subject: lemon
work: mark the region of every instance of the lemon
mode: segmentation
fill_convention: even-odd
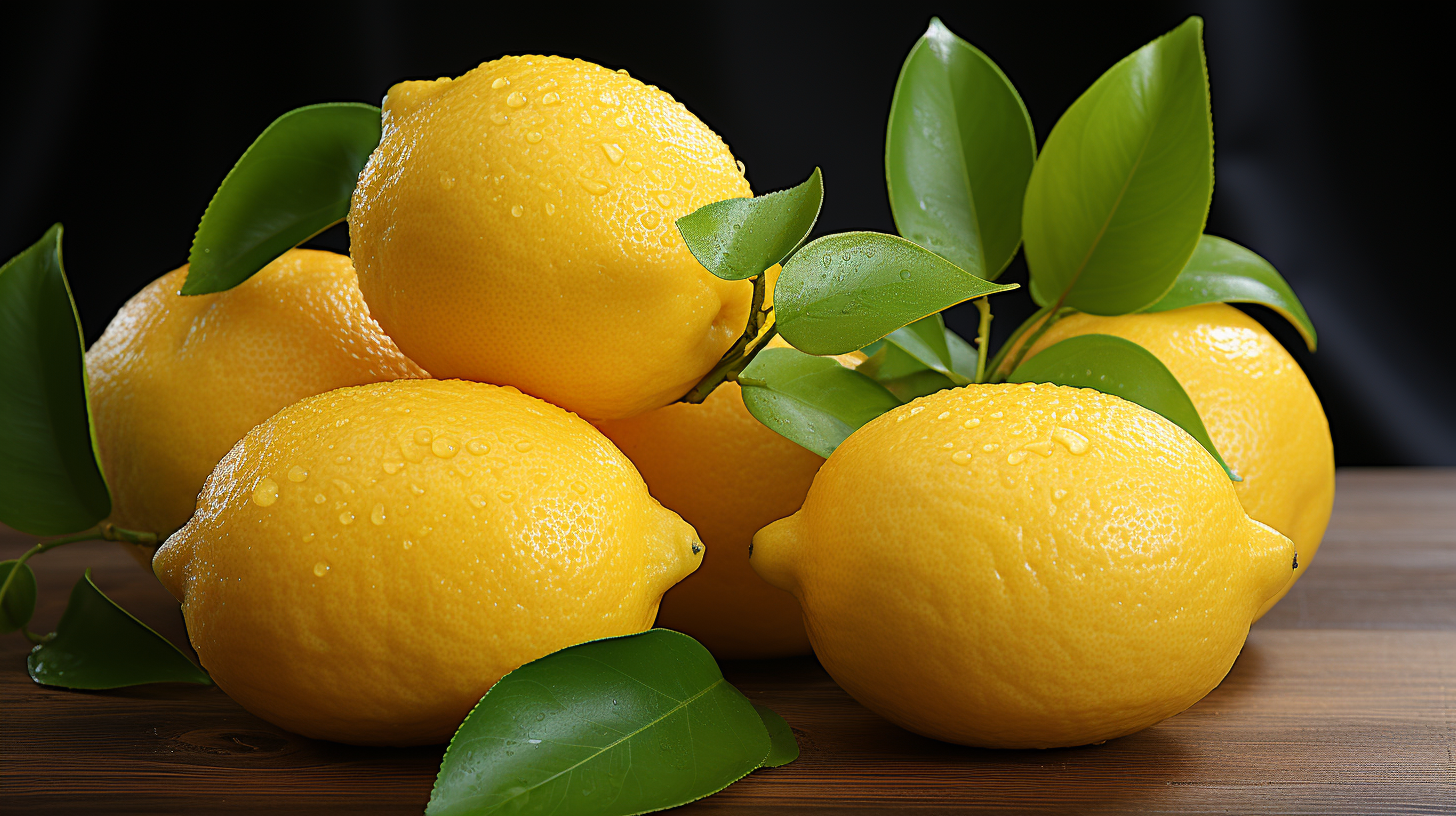
[[[182,526],[191,514],[204,480],[227,451],[255,425],[297,400],[340,387],[427,375],[400,352],[369,316],[348,257],[322,251],[292,250],[231,291],[211,295],[183,297],[177,294],[187,274],[187,265],[161,276],[128,301],[86,355],[92,412],[102,463],[114,499],[111,521],[121,527],[167,534]],[[151,552],[126,544],[144,565]]]
[[[1218,450],[1243,480],[1233,486],[1247,514],[1291,538],[1298,552],[1298,566],[1285,586],[1266,603],[1259,617],[1283,597],[1313,561],[1331,514],[1335,487],[1333,449],[1328,423],[1318,398],[1296,361],[1262,325],[1237,309],[1224,304],[1206,304],[1158,313],[1105,317],[1076,313],[1054,324],[1032,349],[1032,355],[1056,341],[1084,333],[1110,334],[1128,339],[1151,351],[1185,387]]]
[[[719,137],[669,94],[587,61],[526,55],[487,62],[458,78],[397,84],[384,99],[385,134],[360,177],[349,215],[351,245],[363,292],[376,319],[405,352],[435,375],[510,385],[593,419],[623,418],[667,403],[682,395],[716,363],[746,325],[752,285],[716,279],[692,257],[673,221],[715,200],[753,195],[740,167]]]
[[[862,704],[914,732],[951,742],[1001,748],[1068,746],[1098,742],[1140,730],[1189,707],[1220,682],[1239,653],[1255,613],[1287,580],[1295,550],[1287,539],[1243,514],[1228,477],[1207,452],[1180,428],[1140,406],[1090,390],[1048,385],[975,385],[926,396],[871,421],[843,442],[818,473],[801,511],[758,532],[750,562],[765,579],[799,598],[815,653],[834,679]]]
[[[251,713],[305,736],[358,744],[407,745],[444,742],[494,681],[525,662],[581,641],[642,631],[651,626],[662,593],[700,563],[702,547],[691,527],[652,499],[630,462],[587,422],[513,389],[458,381],[404,380],[332,391],[290,406],[248,433],[209,476],[193,518],[158,550],[153,569],[181,604],[190,640],[216,683]]]
[[[807,654],[811,650],[798,604],[790,594],[767,584],[750,568],[748,554],[755,531],[798,510],[824,459],[766,428],[745,409],[739,385],[728,381],[716,388],[702,404],[676,403],[624,420],[598,422],[598,428],[622,450],[639,470],[653,496],[693,525],[708,548],[701,567],[665,594],[656,624],[690,634],[721,659],[755,659]],[[835,358],[850,368],[864,360],[857,352]],[[777,336],[768,346],[787,347]],[[778,273],[770,269],[770,288]]]

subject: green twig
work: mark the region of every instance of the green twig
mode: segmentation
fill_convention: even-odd
[[[977,363],[974,382],[981,383],[985,381],[986,366],[990,327],[992,319],[992,314],[987,298],[983,297],[975,300],[975,304],[980,314],[977,338]]]
[[[998,375],[1001,383],[1017,369],[1029,351],[1051,326],[1067,315],[1077,310],[1067,307],[1061,307],[1059,302],[1057,306],[1050,310],[1046,318],[1025,341],[1020,343],[1015,350],[1015,354],[1008,365],[1006,365],[1004,373]],[[1008,347],[1013,344],[1009,341]]]
[[[767,284],[767,274],[761,274],[751,279],[754,287],[748,321],[743,334],[712,369],[688,392],[677,401],[693,404],[700,404],[724,381],[736,379],[737,374],[742,371],[777,332],[776,328],[771,325],[766,333],[763,328],[772,315],[772,306],[766,309],[762,306],[766,298]]]
[[[146,546],[156,546],[160,543],[158,534],[119,528],[108,522],[103,522],[83,531],[69,535],[39,542],[20,556],[5,579],[0,585],[0,603],[2,603],[20,569],[32,557],[63,545],[82,541],[99,540],[119,541]],[[45,638],[35,635],[22,627],[23,634],[34,643],[44,642]]]

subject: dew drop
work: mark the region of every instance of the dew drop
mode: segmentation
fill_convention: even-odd
[[[506,490],[502,490],[498,495],[501,500],[508,503],[514,501],[515,495],[512,491]]]
[[[498,77],[492,82],[491,87],[493,89],[499,89],[509,85],[509,80],[503,77]]]
[[[1059,501],[1063,499],[1067,494],[1067,490],[1059,488],[1053,492],[1052,497],[1054,501]]]
[[[993,452],[997,450],[1000,446],[996,443],[988,443],[983,446],[983,451],[988,452]]]
[[[300,466],[294,465],[288,472],[287,477],[291,482],[298,483],[305,481],[308,476],[308,471]]]
[[[424,489],[413,483],[409,486],[411,490],[414,495],[424,495]]]
[[[553,92],[548,92],[542,96],[541,101],[542,105],[549,105],[556,104],[560,98],[558,93],[551,91]]]
[[[1004,416],[1004,411],[995,411],[990,416],[998,419]]]
[[[1018,450],[1010,453],[1007,458],[1007,463],[1013,465],[1020,464],[1026,457],[1026,452],[1022,450]]]
[[[252,494],[252,499],[255,504],[261,507],[266,507],[270,506],[276,502],[278,498],[278,484],[269,477],[264,477],[255,488]]]
[[[963,427],[968,429],[976,427],[980,424],[981,420],[975,417],[968,419],[963,423],[962,422]]]
[[[433,437],[433,435],[429,429],[425,428],[417,428],[413,434],[413,439],[416,444],[421,445],[428,445]]]
[[[536,131],[531,131],[526,134],[525,139],[530,144],[538,144],[542,139],[542,134]]]
[[[660,217],[657,212],[649,210],[643,213],[640,218],[640,222],[644,228],[651,230],[656,228],[660,222]]]
[[[545,210],[548,215],[553,215],[556,209],[555,205],[549,202],[544,205]]]
[[[624,128],[630,125],[631,121],[630,114],[625,113],[615,118],[614,123],[619,127]]]
[[[413,541],[406,539],[402,541],[402,545],[403,549],[408,550],[413,546]]]
[[[746,165],[741,160],[735,162],[738,172],[742,175],[746,174]]]
[[[910,270],[906,269],[901,271],[900,269],[899,276],[902,280],[907,281],[911,280],[912,274]]]
[[[942,449],[950,450],[954,448],[954,442],[947,442],[942,445]]]
[[[486,503],[485,499],[480,494],[472,494],[467,497],[468,502],[473,506],[477,508],[481,508],[485,507]]]
[[[611,189],[609,185],[600,181],[590,179],[580,178],[577,181],[584,190],[593,195],[603,195]]]
[[[640,161],[633,160],[626,162],[626,166],[633,172],[639,172],[643,169],[643,165]]]
[[[951,415],[949,411],[946,411],[939,414],[936,418],[938,420],[944,420],[950,417]]]
[[[352,512],[346,511],[339,515],[338,519],[341,524],[347,526],[353,523],[355,516]]]
[[[489,444],[483,440],[479,439],[474,439],[467,442],[466,449],[471,455],[482,455],[489,452],[490,448]]]
[[[371,510],[370,519],[375,526],[382,526],[386,519],[386,514],[385,509],[382,503],[376,503]]]
[[[950,456],[953,462],[958,465],[966,465],[971,459],[971,454],[966,451],[957,451]]]
[[[1038,454],[1044,457],[1048,457],[1051,455],[1053,448],[1052,442],[1047,440],[1040,441],[1029,443],[1023,446],[1023,450]]]
[[[531,442],[522,440],[524,441],[516,442],[514,446],[517,451],[522,452],[526,452],[531,450],[533,446]]]
[[[394,474],[400,471],[404,466],[402,462],[392,461],[386,461],[382,463],[382,469],[388,474]]]
[[[1056,427],[1051,434],[1052,440],[1064,446],[1074,455],[1080,455],[1085,453],[1089,446],[1089,441],[1086,437],[1079,433],[1063,427]]]
[[[508,120],[508,115],[503,112],[497,111],[491,114],[489,118],[492,123],[496,125],[504,125]]]
[[[506,102],[507,105],[512,108],[519,108],[525,105],[527,101],[525,97],[518,91],[514,91],[507,97]]]
[[[664,208],[670,208],[673,203],[672,198],[666,193],[659,193],[656,198],[657,202]]]
[[[322,493],[317,493],[314,498],[314,503],[320,505],[326,502],[327,500],[326,496]]]
[[[622,161],[624,157],[624,152],[618,145],[610,143],[603,143],[600,146],[604,154],[613,165],[619,165]]]
[[[586,494],[588,490],[588,486],[584,482],[578,481],[574,481],[570,486],[573,491],[579,494]]]
[[[344,495],[351,495],[354,491],[353,486],[345,480],[341,479],[333,479],[332,484]]]
[[[512,206],[510,211],[512,216],[517,218],[521,217],[524,211],[521,205],[517,204]]]
[[[316,577],[323,577],[329,572],[330,566],[325,562],[320,561],[315,564],[313,568],[313,572]]]

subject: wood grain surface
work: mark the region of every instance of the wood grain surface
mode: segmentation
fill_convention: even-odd
[[[794,727],[802,757],[790,766],[757,772],[719,794],[676,811],[686,814],[985,813],[1456,813],[1456,470],[1341,470],[1333,522],[1308,573],[1281,604],[1256,625],[1229,678],[1194,708],[1143,732],[1094,747],[1045,751],[991,751],[957,747],[911,735],[866,710],[837,687],[812,658],[725,664],[725,674],[756,702],[770,705]],[[25,641],[12,634],[0,639],[0,805],[7,814],[146,813],[150,814],[295,813],[421,814],[443,749],[364,749],[302,739],[249,715],[216,689],[169,685],[108,692],[70,692],[36,686],[24,673]],[[33,629],[48,632],[60,615],[70,586],[88,565],[104,591],[178,644],[186,642],[176,603],[114,544],[90,543],[62,548],[34,560],[41,598]],[[29,543],[23,536],[0,532],[0,558],[13,558]]]

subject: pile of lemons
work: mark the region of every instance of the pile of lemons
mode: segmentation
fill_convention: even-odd
[[[973,385],[928,395],[869,422],[825,461],[752,419],[731,382],[700,404],[674,403],[717,362],[747,325],[753,284],[713,277],[690,254],[673,222],[712,201],[753,195],[740,165],[717,135],[666,92],[586,61],[507,56],[452,79],[394,85],[383,104],[384,136],[360,178],[348,217],[352,257],[295,249],[227,293],[177,296],[186,267],[164,275],[127,303],[87,356],[98,443],[120,527],[172,532],[149,564],[182,604],[191,641],[216,683],[250,711],[299,734],[354,743],[402,745],[443,742],[494,681],[521,664],[574,643],[666,625],[697,637],[722,659],[816,654],[838,683],[866,705],[915,732],[972,745],[1018,747],[1087,744],[1142,729],[1195,703],[1226,675],[1254,619],[1282,596],[1313,557],[1331,509],[1334,465],[1321,406],[1296,363],[1258,324],[1226,305],[1111,318],[1076,315],[1054,326],[1030,353],[1077,332],[1124,335],[1152,351],[1186,387],[1218,448],[1245,480],[1235,485],[1195,439],[1157,414],[1097,391],[1047,385]]]

